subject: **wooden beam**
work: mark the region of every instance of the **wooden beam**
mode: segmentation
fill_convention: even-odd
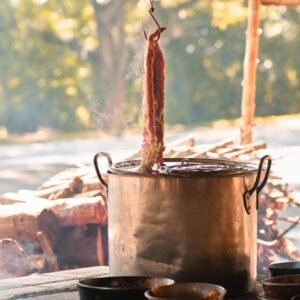
[[[279,6],[280,5],[291,6],[295,6],[300,5],[300,0],[261,0],[261,4],[266,5],[275,5]]]
[[[104,265],[104,256],[105,250],[103,246],[102,232],[101,229],[100,225],[98,225],[97,234],[96,246],[97,248],[97,257],[99,265],[102,266]]]
[[[243,88],[242,97],[242,107],[241,142],[243,144],[247,144],[252,143],[253,137],[253,123],[255,111],[256,78],[257,68],[257,61],[259,45],[259,34],[260,8],[260,0],[249,0],[248,21],[247,31],[246,38],[246,46],[244,64]]]
[[[49,270],[51,272],[55,272],[59,271],[59,267],[56,256],[54,253],[50,243],[46,235],[41,231],[40,231],[38,232],[37,233],[37,238],[40,243],[42,249],[44,254],[45,254],[45,258],[48,264]]]

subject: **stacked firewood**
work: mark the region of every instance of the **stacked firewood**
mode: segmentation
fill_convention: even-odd
[[[2,260],[3,267],[0,271],[0,277],[10,277],[6,274],[22,276],[32,272],[57,271],[63,269],[107,264],[106,237],[107,212],[106,205],[106,192],[95,176],[93,167],[73,168],[58,174],[45,183],[37,191],[20,190],[16,193],[7,193],[2,196],[0,208],[0,266],[1,264],[1,252],[10,252]],[[23,260],[27,267],[20,270],[11,270],[10,265],[18,252],[27,254],[22,256]],[[1,241],[5,241],[4,245],[11,244],[15,251],[2,251]]]
[[[288,261],[293,260],[300,260],[300,251],[288,237],[289,232],[297,228],[300,223],[300,216],[296,217],[280,217],[278,212],[284,210],[287,206],[294,207],[300,207],[300,199],[299,194],[292,192],[289,188],[288,184],[284,183],[281,178],[277,178],[274,174],[271,179],[260,196],[260,202],[258,220],[258,272],[261,274],[267,274],[268,272],[267,266],[272,263],[278,262],[284,260]],[[288,224],[287,228],[284,230],[279,230],[278,221],[284,222]]]
[[[33,272],[58,271],[56,270],[107,264],[107,222],[106,191],[104,186],[100,183],[92,166],[80,166],[66,170],[56,175],[45,182],[35,191],[21,190],[16,193],[6,193],[0,201],[0,255],[0,264],[1,268],[0,277],[21,276]],[[260,197],[260,206],[258,220],[258,273],[265,273],[269,263],[281,258],[292,259],[300,259],[300,254],[287,237],[287,233],[300,223],[300,219],[279,218],[277,212],[284,209],[286,205],[300,205],[300,199],[298,200],[281,178],[273,174]],[[250,162],[257,162],[265,152],[266,144],[261,142],[245,145],[235,144],[231,138],[213,145],[203,146],[196,145],[195,138],[187,138],[167,147],[164,153],[164,157],[175,158],[209,158],[226,159]],[[284,221],[292,224],[285,232],[280,232],[277,221]],[[141,152],[137,151],[125,159],[135,159],[141,157]],[[11,267],[15,256],[21,261]]]

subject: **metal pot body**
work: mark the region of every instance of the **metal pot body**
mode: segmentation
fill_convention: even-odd
[[[149,276],[170,277],[179,282],[186,282],[191,281],[217,283],[224,286],[230,294],[240,294],[255,290],[256,270],[257,213],[255,207],[252,207],[250,214],[246,213],[243,198],[244,193],[251,188],[255,181],[256,174],[251,173],[246,175],[218,177],[196,177],[188,178],[156,176],[141,176],[109,174],[108,197],[109,257],[110,272],[112,276],[138,275]],[[257,200],[255,191],[248,200],[253,203]]]

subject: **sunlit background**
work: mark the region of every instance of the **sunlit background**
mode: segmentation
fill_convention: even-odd
[[[141,138],[142,77],[145,42],[143,31],[149,32],[156,28],[148,13],[149,1],[127,0],[62,0],[2,0],[0,4],[0,143],[4,144],[0,149],[0,193],[16,190],[21,187],[34,187],[55,172],[75,163],[90,162],[93,153],[100,150],[131,150],[139,147]],[[239,138],[239,122],[225,123],[219,119],[233,120],[240,117],[243,63],[245,48],[245,34],[247,18],[247,1],[169,0],[154,1],[156,18],[169,30],[160,38],[167,62],[166,79],[166,106],[167,140],[175,139],[180,132],[192,131],[200,143],[210,143],[229,136]],[[256,116],[286,115],[278,118],[263,118],[256,121],[255,138],[265,140],[270,147],[300,146],[298,141],[300,102],[299,76],[300,64],[299,50],[300,38],[300,8],[273,7],[261,7],[260,52],[258,66],[258,78]],[[289,168],[285,165],[285,176],[293,177]],[[196,128],[213,125],[213,131]],[[138,136],[129,138],[127,134],[133,132]],[[84,141],[78,139],[84,137]]]
[[[1,49],[0,95],[1,137],[5,139],[9,134],[31,132],[43,127],[65,132],[92,129],[101,129],[119,133],[123,130],[137,126],[141,123],[141,90],[143,57],[145,42],[143,32],[154,28],[147,11],[149,5],[148,1],[91,0],[67,1],[43,0],[3,0],[0,4]],[[161,0],[157,5],[156,15],[161,24],[168,28],[161,41],[167,59],[166,106],[168,124],[193,125],[222,118],[228,119],[240,117],[241,85],[247,11],[247,1],[213,1]],[[300,59],[298,53],[300,41],[299,8],[274,7],[262,10],[257,101],[257,116],[298,113],[300,109],[300,98],[299,79]]]
[[[108,151],[117,160],[139,149],[142,138],[142,102],[143,62],[146,43],[144,32],[151,33],[156,26],[148,14],[149,0],[0,0],[0,195],[22,189],[35,189],[51,176],[71,166],[91,165],[93,156],[98,151]],[[162,0],[154,2],[156,19],[168,29],[159,39],[166,58],[166,144],[190,135],[196,138],[197,145],[215,143],[227,138],[233,138],[239,143],[243,69],[243,61],[245,53],[248,0]],[[273,170],[300,196],[300,91],[299,87],[300,73],[300,7],[288,8],[283,6],[271,7],[262,6],[261,11],[260,47],[258,65],[254,140],[267,142],[267,153],[272,155],[276,162]],[[281,215],[291,217],[299,217],[300,209],[288,208]],[[296,245],[300,250],[299,230],[293,230],[288,238],[297,240]]]

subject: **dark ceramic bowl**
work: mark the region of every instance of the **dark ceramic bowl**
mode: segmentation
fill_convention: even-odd
[[[272,277],[278,276],[291,275],[300,275],[300,261],[295,261],[293,262],[275,263],[270,265],[268,268]]]
[[[300,275],[288,275],[284,276],[281,276],[269,278],[261,281],[265,294],[268,298],[270,298],[291,299],[292,297],[300,295]]]
[[[122,300],[126,299],[135,300],[141,300],[145,299],[144,295],[145,291],[154,287],[174,284],[174,281],[172,279],[164,278],[140,277],[136,277],[130,276],[128,277],[101,277],[85,279],[79,281],[78,285],[80,297],[81,300]]]

